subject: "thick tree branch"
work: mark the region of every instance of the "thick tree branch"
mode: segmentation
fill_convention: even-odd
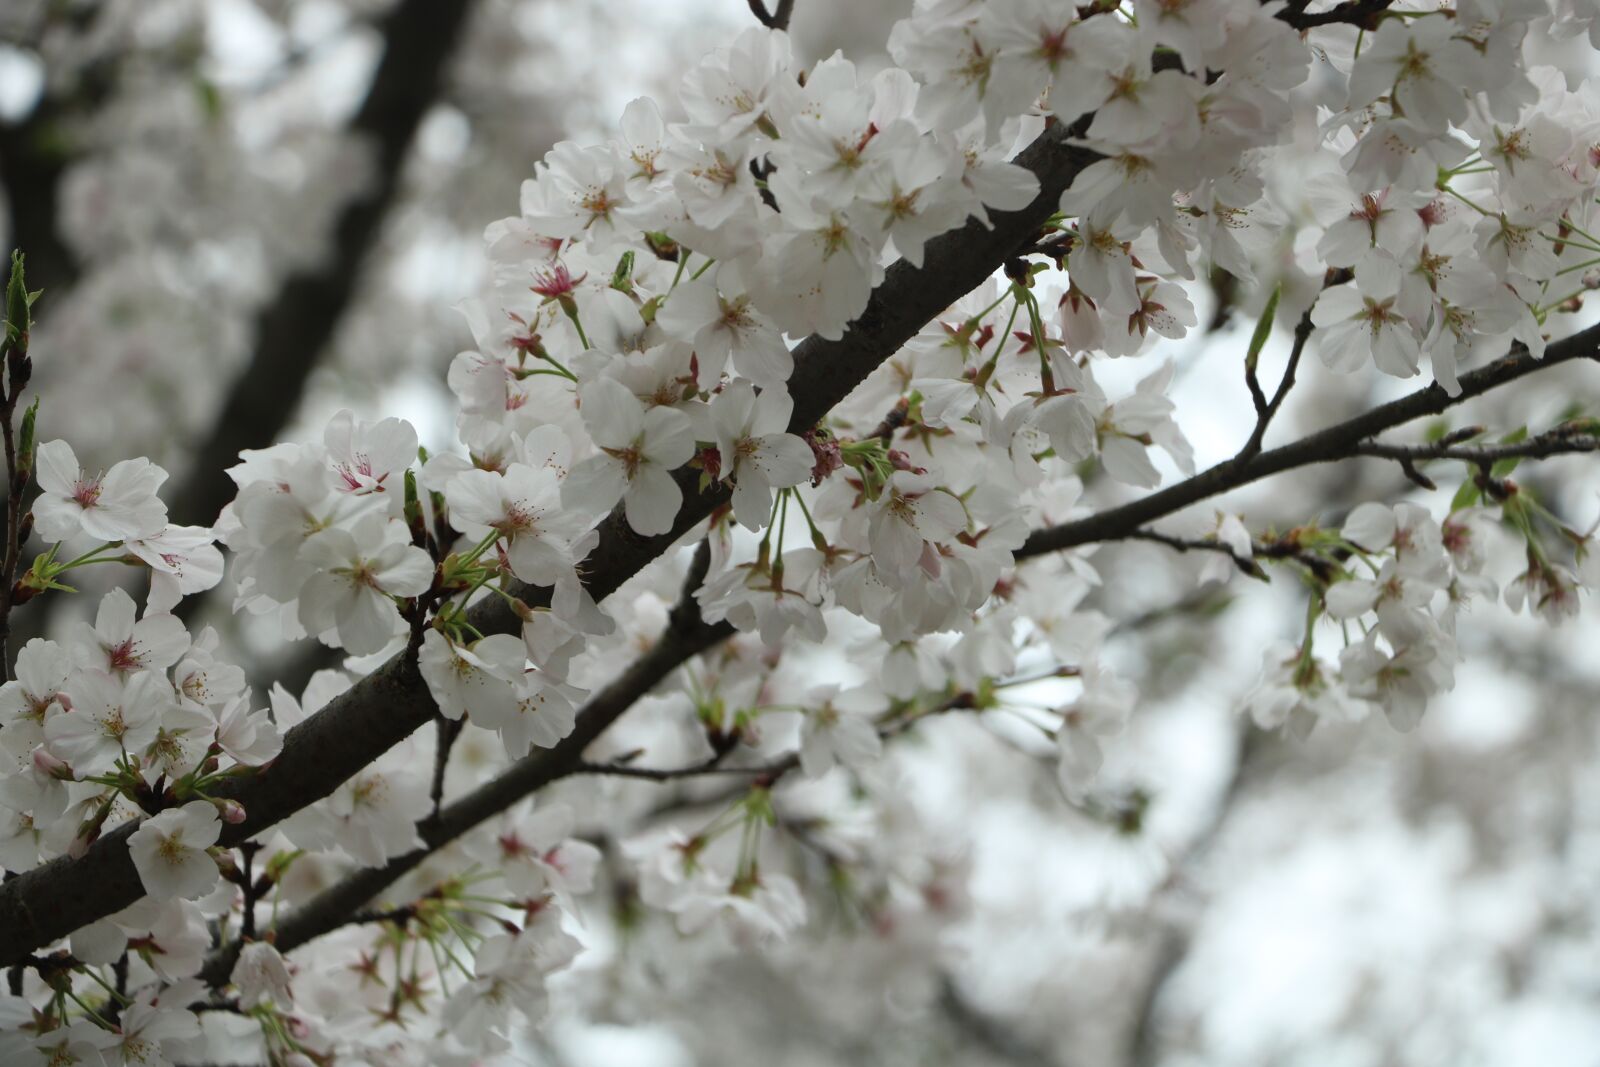
[[[1308,0],[1291,0],[1288,5],[1277,17],[1301,31],[1328,25],[1346,24],[1366,29],[1375,29],[1382,16],[1392,4],[1394,0],[1346,0],[1325,11],[1307,14],[1305,10],[1309,5]]]
[[[257,318],[255,351],[249,366],[234,383],[207,440],[195,450],[196,461],[171,505],[174,523],[210,525],[236,490],[225,470],[242,450],[269,446],[296,411],[308,377],[355,294],[365,260],[400,189],[405,160],[420,123],[440,93],[446,64],[474,7],[472,0],[401,0],[381,22],[384,51],[363,104],[350,124],[350,133],[373,147],[372,183],[339,212],[326,261],[291,274]]]

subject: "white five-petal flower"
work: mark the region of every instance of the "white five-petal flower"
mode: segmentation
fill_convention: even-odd
[[[220,838],[221,826],[215,805],[205,800],[196,800],[174,809],[167,809],[144,821],[128,840],[129,852],[145,890],[154,897],[195,899],[208,893],[218,882],[219,870],[207,851]]]

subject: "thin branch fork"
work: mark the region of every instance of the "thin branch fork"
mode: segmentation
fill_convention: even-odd
[[[1247,362],[1246,380],[1257,415],[1257,421],[1249,438],[1235,458],[1235,462],[1245,463],[1260,453],[1265,435],[1271,423],[1281,408],[1289,392],[1295,384],[1298,367],[1310,336],[1314,328],[1309,307],[1295,328],[1293,345],[1282,377],[1271,399],[1267,399],[1259,383],[1254,365]]]
[[[1329,569],[1326,562],[1306,552],[1289,537],[1270,541],[1253,541],[1250,555],[1242,555],[1221,540],[1200,538],[1185,538],[1142,527],[1126,535],[1122,540],[1134,540],[1160,544],[1179,552],[1203,551],[1226,555],[1240,571],[1253,578],[1265,579],[1267,575],[1255,561],[1259,559],[1294,560],[1320,574]]]
[[[774,8],[769,11],[763,0],[747,0],[751,12],[762,25],[770,29],[779,30],[787,30],[790,22],[795,4],[795,0],[779,0]]]

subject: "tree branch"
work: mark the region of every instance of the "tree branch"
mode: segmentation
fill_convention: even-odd
[[[1340,24],[1347,24],[1366,29],[1374,29],[1383,14],[1392,4],[1394,0],[1346,0],[1325,11],[1309,14],[1305,12],[1309,0],[1291,0],[1290,5],[1276,16],[1298,30],[1305,31],[1317,27]]]
[[[694,626],[705,642],[669,647],[665,641],[586,706],[578,720],[584,738],[576,756],[570,755],[569,739],[555,749],[531,757],[464,800],[446,808],[440,817],[418,825],[427,847],[395,860],[385,868],[361,871],[308,904],[276,929],[276,944],[284,952],[349,922],[349,916],[443,845],[554,780],[574,774],[604,774],[658,781],[710,774],[737,774],[776,779],[799,765],[795,753],[762,767],[721,767],[719,757],[681,768],[646,768],[582,762],[581,750],[634,702],[685,660],[732,635],[728,626],[704,627],[697,615],[686,621],[679,613],[692,609],[691,593],[703,579],[707,545],[702,542],[679,606],[674,613],[674,632]],[[1552,347],[1544,363],[1516,355],[1464,378],[1461,398],[1449,398],[1436,386],[1261,457],[1266,464],[1280,463],[1283,453],[1313,455],[1306,442],[1336,440],[1352,425],[1365,426],[1374,414],[1386,412],[1392,426],[1430,412],[1414,409],[1419,397],[1445,396],[1441,411],[1469,395],[1468,378],[1475,395],[1540,368],[1576,358],[1595,358],[1600,326]],[[1518,445],[1500,446],[1505,454],[1546,455],[1564,451],[1594,451],[1600,445],[1580,427],[1566,427]],[[1145,540],[1181,550],[1206,550],[1224,553],[1249,574],[1253,563],[1219,542],[1183,539],[1136,527],[1123,532],[1109,530],[1096,540]],[[1299,461],[1305,463],[1407,450],[1407,446],[1386,446],[1359,439],[1341,451]],[[1286,540],[1253,544],[1253,555],[1268,558],[1299,558],[1298,548]],[[887,738],[934,713],[964,706],[959,693],[927,712],[890,725],[881,733]],[[237,952],[237,945],[207,964],[207,980],[225,981]],[[1407,453],[1448,459],[1459,448],[1449,444],[1418,447]],[[1063,528],[1059,527],[1034,535],[1028,545]],[[1024,547],[1017,557],[1039,554]],[[1248,474],[1249,464],[1234,464]],[[1197,483],[1212,471],[1190,480]]]
[[[769,12],[763,0],[747,0],[751,12],[764,27],[777,30],[787,30],[792,16],[795,0],[778,0],[775,8]]]
[[[355,294],[365,260],[400,189],[404,163],[417,128],[439,94],[446,64],[474,7],[472,0],[401,0],[381,22],[384,51],[363,104],[349,126],[351,135],[369,141],[375,150],[372,185],[345,205],[338,216],[327,260],[286,277],[275,298],[257,315],[255,351],[250,364],[235,382],[207,440],[195,448],[195,462],[171,504],[174,523],[210,525],[236,491],[225,471],[242,450],[269,446],[297,410],[308,377]]]
[[[1240,571],[1254,578],[1267,578],[1265,573],[1254,561],[1258,559],[1295,560],[1319,573],[1329,570],[1326,562],[1303,552],[1293,540],[1287,538],[1270,541],[1253,541],[1250,555],[1240,555],[1224,542],[1214,539],[1189,539],[1163,533],[1152,529],[1140,528],[1123,535],[1119,540],[1138,540],[1161,544],[1181,553],[1192,551],[1208,551],[1228,556]]]
[[[727,623],[707,624],[701,619],[694,593],[703,581],[709,565],[709,543],[701,542],[684,584],[684,591],[660,640],[625,672],[592,697],[579,712],[573,732],[551,749],[535,751],[495,778],[417,825],[425,846],[394,859],[383,867],[363,869],[327,890],[274,927],[274,944],[282,953],[347,923],[348,917],[418,865],[428,855],[551,782],[583,770],[582,752],[616,719],[688,659],[730,637],[734,631]],[[237,940],[209,958],[201,977],[215,987],[226,981],[243,943]]]
[[[1261,389],[1253,365],[1247,368],[1247,381],[1257,413],[1257,421],[1250,437],[1235,459],[1239,462],[1247,461],[1260,453],[1266,431],[1281,407],[1288,393],[1295,383],[1298,366],[1314,326],[1311,319],[1311,311],[1308,307],[1296,327],[1292,347],[1282,378],[1270,401],[1266,399]]]
[[[631,778],[656,782],[666,782],[692,777],[714,775],[745,775],[758,776],[772,772],[777,766],[722,766],[723,755],[715,755],[697,763],[675,768],[638,767],[618,762],[601,764],[581,762],[575,766],[572,773],[594,775]]]
[[[1246,459],[1226,460],[1193,477],[1125,504],[1079,520],[1034,532],[1014,555],[1023,559],[1090,543],[1127,538],[1146,524],[1198,502],[1286,470],[1371,453],[1362,447],[1383,447],[1367,440],[1386,430],[1424,416],[1433,415],[1534,372],[1575,360],[1600,358],[1600,324],[1548,345],[1544,359],[1535,359],[1520,345],[1509,355],[1461,377],[1461,395],[1452,398],[1437,383],[1294,442]]]
[[[1600,451],[1600,437],[1593,428],[1576,425],[1566,425],[1517,443],[1478,445],[1462,445],[1446,442],[1405,445],[1366,440],[1354,448],[1356,454],[1408,462],[1440,459],[1461,461],[1481,466],[1491,466],[1500,460],[1514,458],[1546,458],[1558,455]]]

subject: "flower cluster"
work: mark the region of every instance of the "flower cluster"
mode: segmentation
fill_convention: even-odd
[[[1550,316],[1573,307],[1572,275],[1600,261],[1592,226],[1600,156],[1595,94],[1523,59],[1531,26],[1595,35],[1600,22],[1532,0],[1389,12],[1369,35],[1297,34],[1290,7],[1247,0],[1147,0],[1080,7],[1051,0],[922,0],[889,39],[893,65],[868,78],[839,55],[804,67],[783,32],[753,28],[687,70],[674,108],[635,99],[609,143],[556,145],[523,186],[520,213],[487,229],[492,284],[464,308],[477,345],[448,366],[459,450],[424,453],[409,422],[335,414],[321,438],[242,453],[214,536],[230,550],[235,608],[349,657],[261,711],[210,629],[194,639],[171,610],[223,577],[212,529],[168,526],[160,467],[136,458],[91,475],[61,440],[38,446],[32,529],[52,546],[21,576],[17,600],[63,590],[68,570],[116,560],[150,569],[145,610],[119,589],[62,640],[29,640],[0,696],[0,867],[19,872],[82,849],[122,823],[145,898],[74,933],[40,1024],[28,999],[1,1001],[0,1051],[47,1062],[159,1063],[198,1052],[197,974],[224,969],[265,1063],[472,1062],[509,1052],[517,1019],[539,1020],[588,940],[578,916],[601,874],[615,879],[622,927],[658,916],[724,951],[785,940],[809,917],[804,870],[773,844],[783,834],[865,885],[858,906],[888,936],[927,938],[959,910],[958,858],[905,870],[871,856],[870,840],[902,798],[888,741],[952,711],[1053,765],[1062,802],[1090,820],[1124,819],[1112,745],[1140,699],[1110,648],[1113,623],[1095,604],[1107,577],[1091,544],[1041,556],[1029,533],[1082,517],[1086,486],[1147,489],[1197,469],[1173,396],[1181,367],[1163,350],[1200,327],[1199,279],[1224,276],[1266,308],[1246,365],[1259,419],[1251,445],[1219,477],[1251,461],[1295,371],[1268,403],[1255,374],[1281,295],[1300,291],[1296,360],[1309,337],[1334,369],[1417,375],[1424,356],[1444,391],[1461,393],[1459,369],[1515,341],[1539,356]],[[1239,517],[1222,515],[1197,546],[1215,552],[1205,578],[1265,574],[1257,558],[1292,566],[1311,591],[1301,643],[1272,648],[1249,710],[1259,726],[1298,732],[1381,708],[1398,730],[1416,727],[1430,698],[1455,684],[1457,611],[1496,594],[1481,546],[1495,513],[1526,542],[1528,565],[1503,598],[1559,620],[1600,580],[1600,555],[1489,458],[1479,463],[1443,524],[1418,503],[1361,503],[1336,532],[1307,525],[1259,546]],[[271,764],[286,732],[361,698],[360,679],[383,663],[434,720],[432,747],[409,737],[282,821],[241,840],[248,813],[215,787]],[[958,229],[974,235],[1026,209],[1030,240],[889,354],[821,421],[796,389],[797,353],[900,310],[872,307],[875,288],[924,266]],[[646,779],[728,771],[747,776],[742,789],[614,825],[592,791],[525,802],[531,790],[576,773]],[[299,969],[260,933],[284,903],[316,914],[324,892],[367,909],[316,928],[348,967]],[[685,632],[740,631],[720,649],[640,682],[640,711],[612,729],[618,665]],[[666,555],[598,603],[592,565],[620,543]],[[115,1025],[77,998],[68,972],[105,985]],[[1071,169],[1042,206],[1040,176]],[[682,598],[683,552],[703,540]],[[1144,517],[1108,536],[1152,535]],[[1310,172],[1285,193],[1284,169]]]

